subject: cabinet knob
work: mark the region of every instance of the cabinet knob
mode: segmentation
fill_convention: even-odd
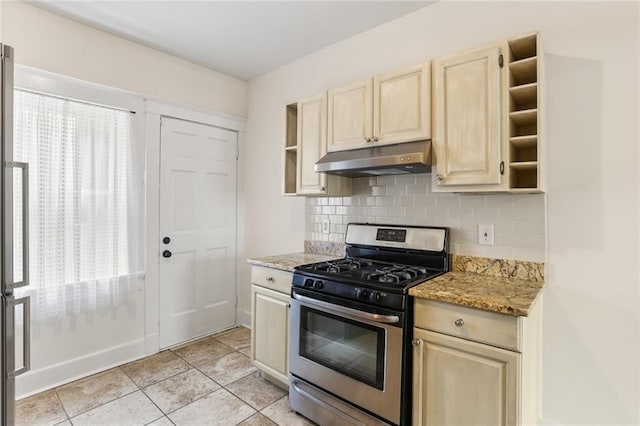
[[[462,319],[458,319],[454,321],[455,326],[460,327],[462,327],[464,324],[464,320]]]
[[[422,340],[420,339],[413,339],[412,342],[411,342],[413,346],[418,346],[422,345]]]
[[[325,192],[325,188],[323,185],[321,188],[320,186],[320,191],[323,192]]]
[[[267,281],[271,282],[274,281],[274,278],[270,276],[267,276],[266,278],[266,282]]]
[[[371,138],[365,136],[364,139],[365,143],[369,143],[371,142]]]
[[[439,183],[443,181],[444,180],[444,176],[440,174],[436,174],[436,179]]]
[[[377,142],[379,140],[378,136],[374,136],[373,138],[373,142]]]

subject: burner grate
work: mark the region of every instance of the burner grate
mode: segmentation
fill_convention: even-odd
[[[425,268],[410,266],[395,265],[375,269],[374,272],[363,273],[362,278],[368,281],[375,281],[383,283],[398,284],[407,280],[411,280],[422,277],[427,275],[427,271]]]
[[[326,272],[334,274],[339,274],[347,272],[356,271],[368,267],[370,267],[374,264],[370,261],[362,259],[348,258],[333,261],[323,262],[313,265],[313,270],[316,271]]]

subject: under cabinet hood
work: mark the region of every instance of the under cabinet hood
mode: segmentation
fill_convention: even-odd
[[[353,177],[374,176],[431,172],[431,140],[422,141],[411,142],[389,145],[381,145],[372,147],[341,151],[329,152],[316,163],[314,168],[316,172],[320,172],[342,176]]]

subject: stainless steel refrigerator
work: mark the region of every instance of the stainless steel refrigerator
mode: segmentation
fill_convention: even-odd
[[[1,253],[0,276],[1,280],[0,351],[1,386],[0,391],[1,412],[0,425],[13,425],[15,421],[15,378],[30,369],[30,304],[29,297],[15,298],[14,289],[29,285],[28,208],[28,164],[13,161],[13,107],[14,75],[14,48],[0,43],[1,65],[0,136],[1,142],[2,170],[0,174],[1,206],[0,249]],[[14,237],[22,241],[22,277],[14,277]],[[14,196],[22,196],[21,221],[21,230],[14,229]],[[16,335],[16,311],[21,311],[23,316],[21,328],[22,337]],[[14,194],[14,179],[22,179],[22,194]],[[22,342],[22,361],[16,360],[16,342]]]

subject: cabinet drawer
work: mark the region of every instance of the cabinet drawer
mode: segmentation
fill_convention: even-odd
[[[290,294],[292,282],[292,274],[291,272],[258,266],[252,266],[252,273],[251,282],[254,284],[287,294]]]
[[[423,299],[416,298],[414,323],[416,327],[442,333],[449,335],[513,350],[520,351],[521,346],[519,317],[515,317],[491,312]]]

